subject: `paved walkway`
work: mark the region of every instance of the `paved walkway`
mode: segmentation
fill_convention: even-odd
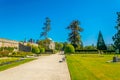
[[[59,59],[60,61],[64,55],[52,54],[54,55],[46,56],[42,56],[38,59],[28,63],[21,65],[17,67],[13,68],[0,72],[0,80],[70,80],[70,77],[66,62],[63,62],[59,63]]]

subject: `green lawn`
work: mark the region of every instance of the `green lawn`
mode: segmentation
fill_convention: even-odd
[[[112,60],[113,55],[106,55],[90,54],[75,54],[71,55],[67,55],[67,62],[71,77],[72,80],[120,80],[120,62],[115,63],[111,62],[112,63],[107,63],[106,61]]]
[[[11,64],[0,65],[0,71],[2,71],[13,67],[17,66],[21,64],[23,64],[30,61],[34,60],[34,58],[29,58],[25,59],[21,61],[16,62],[12,62]],[[5,59],[0,59],[0,64],[2,64],[4,62],[9,62],[13,61],[20,60],[20,58],[7,58]]]
[[[7,58],[0,58],[0,64],[8,62],[11,62],[16,60],[20,60],[20,58],[9,58],[5,57]]]

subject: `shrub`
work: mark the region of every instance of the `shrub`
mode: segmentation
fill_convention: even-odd
[[[44,53],[45,52],[45,48],[40,48],[40,53]]]
[[[10,54],[10,57],[26,57],[28,55],[32,55],[34,53],[28,52],[24,52],[18,51],[20,52],[13,52],[11,56]]]
[[[0,51],[0,57],[5,57],[9,56],[9,51],[5,50],[6,51]]]
[[[66,45],[64,52],[65,50],[65,53],[74,53],[75,51],[74,47],[70,44]]]
[[[8,51],[13,52],[14,48],[12,47],[8,47],[7,49]]]
[[[34,46],[33,48],[32,46],[32,52],[34,53],[38,53],[36,54],[40,53],[40,49],[38,47]]]
[[[1,46],[0,51],[4,51],[5,50],[11,52],[13,52],[14,48],[15,47],[2,47]]]

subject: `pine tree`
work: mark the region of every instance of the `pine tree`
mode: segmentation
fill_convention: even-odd
[[[71,34],[70,32],[69,35],[68,41],[70,41],[72,45],[73,45],[75,49],[80,45],[81,45],[81,41],[82,43],[80,33],[81,32],[84,30],[79,26],[80,22],[78,20],[74,20],[67,28],[69,30],[71,30]]]
[[[101,51],[102,50],[107,50],[107,48],[104,41],[101,31],[99,31],[98,39],[97,44],[97,49]]]
[[[45,21],[44,25],[43,29],[42,27],[43,31],[40,36],[42,37],[43,35],[45,38],[45,48],[47,49],[49,43],[47,42],[48,40],[48,32],[49,32],[51,28],[50,29],[50,24],[51,20],[47,17],[46,18],[46,23]]]
[[[115,28],[117,29],[117,33],[112,37],[114,42],[114,45],[113,45],[116,50],[119,50],[119,54],[120,52],[120,12],[117,12],[118,17],[117,22],[117,26]]]
[[[42,27],[43,31],[40,36],[42,36],[40,37],[44,36],[46,40],[48,37],[48,32],[49,32],[51,28],[50,29],[50,24],[51,20],[47,17],[46,18],[46,23],[45,21],[44,25],[43,29]]]

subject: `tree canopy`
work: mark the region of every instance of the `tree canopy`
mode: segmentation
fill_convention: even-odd
[[[61,43],[55,42],[55,49],[58,50],[62,50],[64,45],[62,44],[64,43]]]
[[[83,30],[79,25],[80,25],[80,22],[77,20],[73,20],[75,21],[70,22],[72,23],[66,28],[71,31],[68,36],[69,36],[68,41],[73,45],[75,49],[80,45],[81,45],[82,41],[81,40],[80,32],[84,31]]]

